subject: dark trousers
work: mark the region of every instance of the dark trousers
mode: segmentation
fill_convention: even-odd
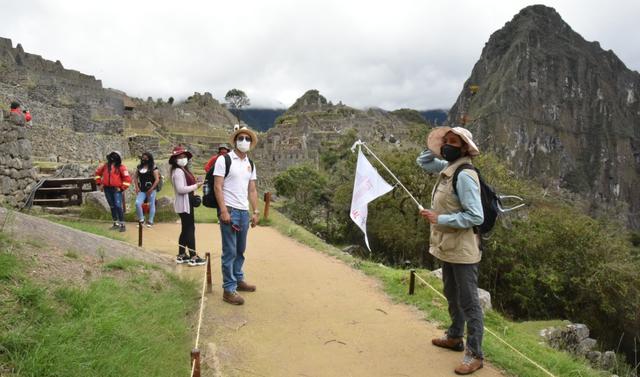
[[[118,188],[114,187],[104,187],[104,193],[107,201],[110,207],[113,222],[117,222],[124,223],[124,219],[122,193]]]
[[[448,337],[455,338],[462,338],[464,335],[464,327],[466,322],[467,330],[467,350],[477,357],[483,358],[482,348],[483,328],[483,315],[477,290],[478,286],[478,271],[479,263],[471,264],[458,264],[443,262],[442,270],[442,274],[444,286],[444,293],[448,301],[448,309],[452,323],[447,332]]]
[[[179,255],[183,255],[187,254],[192,257],[196,255],[195,248],[196,250],[195,233],[194,208],[190,206],[190,213],[178,213],[181,220],[181,232],[179,238],[179,247],[178,249]],[[189,249],[187,253],[185,247]]]

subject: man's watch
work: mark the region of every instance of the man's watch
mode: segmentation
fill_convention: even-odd
[[[253,212],[253,214],[259,214],[260,213],[259,210],[255,209]]]

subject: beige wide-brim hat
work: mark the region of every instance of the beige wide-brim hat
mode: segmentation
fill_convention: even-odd
[[[230,142],[232,147],[235,147],[235,140],[237,136],[238,135],[242,133],[248,134],[251,138],[251,144],[250,149],[253,150],[256,146],[258,142],[258,140],[257,136],[255,132],[246,127],[243,127],[236,129],[233,133],[230,138]]]
[[[437,127],[430,132],[427,138],[427,145],[428,149],[438,156],[442,157],[441,154],[441,148],[444,143],[444,137],[448,132],[452,132],[460,136],[462,139],[469,147],[468,152],[470,156],[476,156],[480,154],[480,152],[473,140],[473,136],[471,132],[465,128],[461,127],[451,127],[446,126],[442,127]]]

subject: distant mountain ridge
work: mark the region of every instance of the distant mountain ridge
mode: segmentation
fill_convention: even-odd
[[[391,112],[374,108],[363,110],[356,109],[341,103],[335,104],[320,94],[318,90],[312,89],[303,94],[287,111],[277,118],[275,126],[263,134],[256,150],[251,153],[262,168],[261,182],[269,188],[271,178],[291,166],[299,164],[309,164],[316,166],[319,162],[319,153],[324,143],[333,141],[348,132],[354,132],[354,139],[359,138],[371,144],[383,145],[389,148],[401,148],[407,146],[415,146],[416,138],[410,137],[413,131],[423,130],[427,126],[417,111],[406,109]]]
[[[258,131],[264,132],[273,127],[275,121],[278,117],[286,112],[286,109],[258,108],[248,108],[242,110],[240,114],[240,119],[248,125],[249,127]]]
[[[591,200],[594,213],[603,209],[616,211],[633,228],[640,228],[640,118],[640,73],[629,70],[612,51],[604,51],[597,42],[587,42],[567,24],[554,9],[539,4],[523,9],[501,29],[492,34],[462,91],[449,114],[449,123],[465,124],[473,133],[481,149],[495,152],[507,161],[514,171],[540,181],[549,187],[562,187],[584,195]]]

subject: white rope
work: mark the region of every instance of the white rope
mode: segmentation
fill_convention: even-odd
[[[556,377],[556,376],[540,365],[536,362],[531,359],[518,350],[513,346],[501,338],[491,330],[485,326],[483,327],[486,332],[492,335],[501,342],[503,343],[516,353],[544,372],[548,375],[552,377]],[[445,296],[431,285],[419,276],[418,274],[414,273],[414,276],[418,278],[421,282],[435,292],[439,296],[446,301],[447,300]]]
[[[207,275],[207,268],[205,270],[203,281],[200,305],[199,317],[198,321],[195,345],[194,349],[198,349],[200,334],[201,327],[202,323],[204,304],[204,297],[206,289]],[[191,374],[192,377],[195,370],[195,360],[191,362],[193,363]],[[207,258],[207,262],[209,262],[209,258]]]
[[[424,208],[409,191],[395,175],[375,154],[366,144],[360,140],[358,140],[353,144],[352,151],[355,146],[363,146],[387,171],[407,193],[416,204],[418,206],[419,210],[423,210]]]

